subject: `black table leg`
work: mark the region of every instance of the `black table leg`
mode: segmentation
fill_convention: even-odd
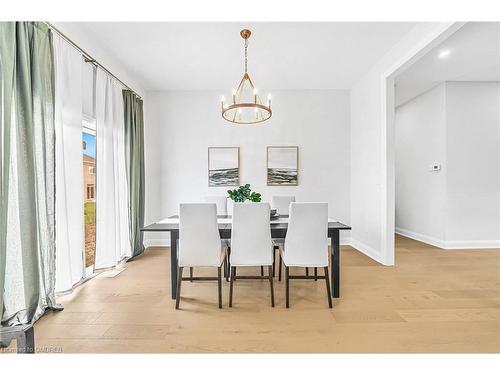
[[[171,253],[171,298],[176,300],[177,286],[177,278],[178,264],[177,249],[178,231],[170,230],[171,245],[170,249]]]
[[[332,247],[332,262],[331,279],[332,293],[332,297],[339,298],[340,294],[340,251],[339,236],[340,230],[333,230],[331,239]]]
[[[17,353],[30,354],[31,354],[35,353],[34,338],[34,330],[32,326],[31,327],[25,330],[18,336],[16,340],[17,348]]]

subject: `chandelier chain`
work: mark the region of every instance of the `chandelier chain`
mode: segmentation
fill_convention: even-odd
[[[247,55],[248,41],[249,40],[245,39],[245,73],[247,73]]]

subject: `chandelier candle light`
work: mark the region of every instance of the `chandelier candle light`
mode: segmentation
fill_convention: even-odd
[[[226,104],[223,96],[221,100],[222,117],[228,121],[237,124],[254,124],[263,122],[269,119],[272,115],[271,104],[271,96],[269,93],[267,106],[261,102],[258,92],[253,83],[247,71],[247,58],[248,40],[252,32],[248,29],[244,29],[239,33],[244,40],[244,53],[245,57],[244,64],[244,74],[237,88],[232,91],[232,104]]]

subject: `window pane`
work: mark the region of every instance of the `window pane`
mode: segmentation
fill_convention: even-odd
[[[83,135],[83,179],[85,196],[84,197],[84,212],[85,234],[85,266],[88,267],[94,265],[95,260],[96,209],[95,191],[96,181],[96,136],[84,130]]]

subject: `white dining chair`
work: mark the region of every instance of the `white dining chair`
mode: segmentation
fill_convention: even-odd
[[[227,198],[227,207],[228,215],[232,216],[233,214],[233,207],[235,202],[230,198]],[[231,250],[230,245],[231,241],[229,240],[227,240],[228,244],[227,243],[228,249],[228,250],[229,255]],[[264,269],[265,268],[261,267],[261,276],[264,276]],[[239,202],[242,203],[249,204],[254,202],[246,201],[244,202]],[[274,262],[273,264],[273,278],[274,276]],[[226,278],[226,282],[228,280],[227,276]]]
[[[227,215],[233,215],[233,211],[234,201],[230,198],[226,198]]]
[[[290,217],[284,245],[280,255],[285,267],[286,293],[286,308],[289,308],[289,279],[325,279],[329,307],[332,308],[332,303],[329,280],[328,261],[328,203],[291,203],[290,208]],[[324,271],[324,276],[290,276],[289,271],[289,267],[323,267]]]
[[[205,196],[205,201],[209,203],[215,203],[217,207],[217,215],[228,215],[227,210],[227,197],[225,196]]]
[[[218,280],[218,298],[219,308],[222,308],[221,279],[221,268],[226,256],[226,249],[220,237],[217,220],[217,213],[216,204],[212,203],[189,203],[184,204],[180,204],[179,213],[178,275],[176,301],[176,309],[179,308],[180,301],[181,285],[183,280]],[[184,278],[182,277],[184,267],[218,267],[218,277],[196,277]]]
[[[279,215],[289,215],[289,210],[290,204],[296,200],[294,196],[272,196],[272,208],[277,209]],[[273,238],[274,247],[274,251],[279,251],[280,247],[283,247],[284,243],[284,238]],[[278,280],[281,281],[281,277],[282,271],[281,262],[279,262],[278,267]],[[276,261],[273,264],[273,277],[275,274],[275,269]],[[309,271],[306,267],[306,274],[307,276]]]
[[[271,306],[274,307],[274,292],[272,272],[273,254],[273,243],[271,238],[270,219],[270,207],[269,203],[234,203],[231,237],[231,249],[229,262],[231,271],[229,301],[229,307],[232,307],[233,293],[233,285],[236,280],[241,279],[261,279],[268,278],[270,283],[271,293]],[[268,266],[268,276],[237,276],[236,271],[238,267],[254,267],[257,266]]]
[[[228,215],[228,198],[225,196],[205,196],[205,201],[209,203],[215,203],[217,207],[217,215]],[[225,239],[223,240],[222,240],[229,251],[230,244],[230,240],[226,239]],[[194,271],[192,267],[190,269],[190,276],[192,279],[194,275]],[[224,269],[226,280],[228,280],[228,274],[226,274],[226,268],[224,268]]]

